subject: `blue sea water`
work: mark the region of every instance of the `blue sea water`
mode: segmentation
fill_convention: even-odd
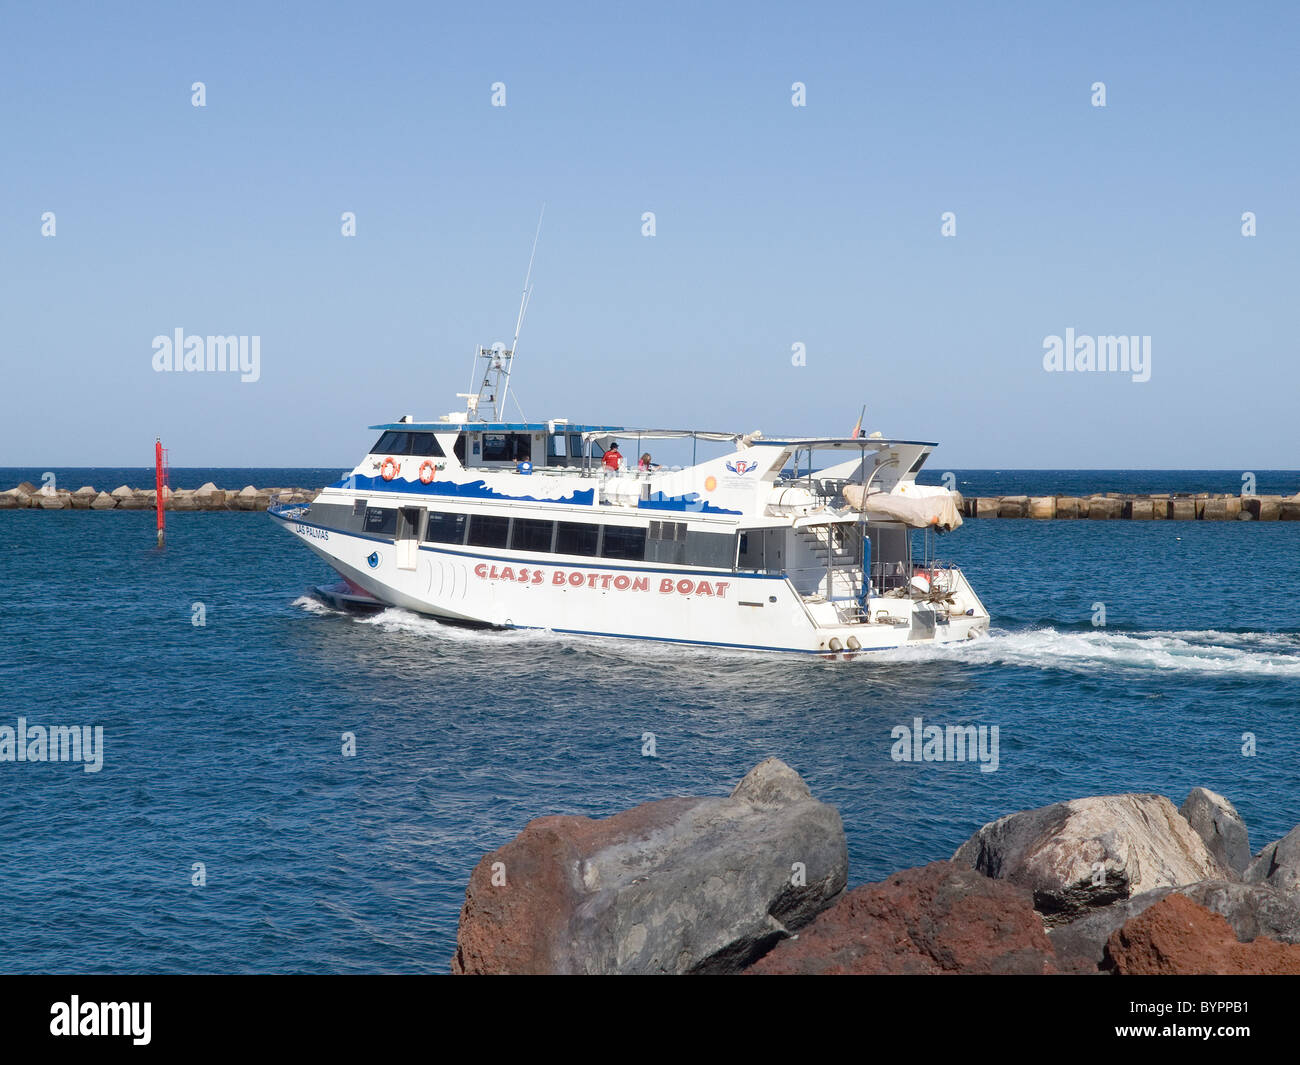
[[[942,555],[961,563],[995,617],[989,638],[956,648],[874,653],[848,664],[525,633],[468,632],[395,610],[359,620],[319,606],[302,594],[328,570],[261,513],[173,513],[166,549],[155,550],[151,512],[0,511],[5,593],[0,600],[0,724],[103,725],[104,768],[92,774],[71,763],[0,763],[0,891],[9,915],[0,938],[0,972],[446,972],[466,883],[475,862],[539,815],[561,812],[601,816],[665,795],[722,794],[765,756],[784,758],[844,817],[853,884],[948,855],[982,823],[1006,813],[1081,795],[1155,790],[1178,802],[1197,784],[1225,793],[1240,808],[1256,850],[1300,821],[1300,523],[970,522],[941,540]],[[920,716],[925,722],[998,725],[1001,763],[992,774],[970,764],[894,763],[890,729]],[[291,471],[245,471],[225,484],[306,484]],[[656,734],[658,758],[641,757],[641,734]],[[342,733],[356,734],[357,756],[342,757]],[[191,885],[195,862],[206,866],[206,886]],[[1246,732],[1255,734],[1255,756],[1241,753]],[[1092,625],[1099,603],[1107,625]]]

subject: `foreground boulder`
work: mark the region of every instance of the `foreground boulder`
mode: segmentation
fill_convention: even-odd
[[[1247,868],[1244,877],[1247,882],[1266,884],[1280,891],[1292,894],[1300,893],[1300,825],[1281,839],[1265,846]]]
[[[1247,827],[1232,803],[1221,795],[1204,788],[1197,787],[1192,789],[1179,811],[1206,845],[1210,853],[1223,865],[1239,877],[1252,860]]]
[[[1179,888],[1161,888],[1090,912],[1073,922],[1050,929],[1048,934],[1063,968],[1086,970],[1100,967],[1104,963],[1106,945],[1111,935],[1147,909],[1174,893],[1183,895],[1197,904],[1227,920],[1239,942],[1249,942],[1261,937],[1287,943],[1300,943],[1300,898],[1279,892],[1267,886],[1220,880],[1210,880]]]
[[[1105,906],[1160,887],[1176,887],[1210,879],[1231,879],[1231,874],[1212,854],[1167,798],[1149,793],[1083,798],[1010,815],[985,825],[956,851],[953,860],[970,865],[988,877],[1007,880],[1032,892],[1034,905],[1050,927],[1070,922],[1093,908]]]
[[[666,799],[597,820],[579,816],[552,816],[533,820],[515,840],[482,858],[471,876],[460,921],[453,973],[736,973],[809,921],[841,895],[847,880],[847,847],[839,813],[814,799],[800,776],[779,760],[768,759],[747,774],[728,797]]]
[[[749,969],[750,973],[772,975],[921,974],[966,973],[1039,975],[1058,971],[1054,954],[1028,891],[1003,881],[991,880],[968,866],[952,862],[938,862],[894,875],[885,881],[855,888],[792,939],[782,942]]]
[[[1290,945],[1263,938],[1247,943],[1239,942],[1232,928],[1222,916],[1210,912],[1180,893],[1173,893],[1145,910],[1111,935],[1107,943],[1104,967],[1120,975],[1240,974],[1249,975],[1300,974],[1300,945]]]

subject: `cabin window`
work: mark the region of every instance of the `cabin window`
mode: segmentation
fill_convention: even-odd
[[[367,501],[363,499],[355,499],[353,504],[352,515],[354,518],[359,517],[363,517],[367,506]]]
[[[390,508],[367,508],[364,517],[364,532],[371,535],[380,535],[391,536],[395,534],[397,523],[397,510]]]
[[[644,560],[646,551],[646,529],[639,527],[605,526],[601,554],[604,558]]]
[[[554,522],[546,520],[526,519],[514,519],[510,543],[512,550],[550,553],[554,529]]]
[[[390,430],[382,435],[371,450],[371,454],[394,455],[411,455],[423,457],[443,457],[444,453],[434,434],[430,432],[414,432]]]
[[[495,548],[505,548],[508,542],[510,521],[509,517],[490,515],[472,515],[469,525],[468,543],[472,546]]]
[[[415,432],[410,434],[410,455],[421,457],[444,457],[444,452],[433,432]]]
[[[484,461],[531,461],[531,435],[526,433],[484,433],[482,456]]]
[[[598,552],[599,534],[599,525],[579,522],[562,522],[557,522],[557,532],[555,542],[555,553],[582,556],[596,556]]]
[[[465,465],[465,439],[463,433],[457,437],[453,447],[453,452],[456,458],[461,465]]]
[[[381,437],[373,448],[372,453],[387,455],[404,455],[408,453],[410,433],[403,431],[387,431]]]
[[[449,544],[464,544],[467,518],[466,514],[441,513],[429,512],[425,541]]]

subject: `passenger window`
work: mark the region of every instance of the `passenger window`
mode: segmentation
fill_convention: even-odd
[[[531,519],[514,519],[511,536],[511,550],[542,552],[550,552],[554,525],[551,521]]]
[[[591,523],[567,522],[558,522],[555,546],[556,553],[580,556],[596,556],[599,538],[599,526]]]
[[[397,514],[396,509],[386,508],[367,508],[364,519],[364,531],[369,534],[391,536],[396,534]]]
[[[503,548],[507,545],[510,521],[508,517],[488,515],[473,515],[470,521],[468,543],[473,546],[496,548]]]
[[[428,516],[428,523],[425,537],[425,541],[449,544],[463,544],[465,537],[465,527],[467,523],[467,516],[463,514],[439,513],[430,512]]]
[[[644,528],[614,526],[605,526],[601,553],[603,557],[610,558],[643,560],[645,556],[646,532]]]

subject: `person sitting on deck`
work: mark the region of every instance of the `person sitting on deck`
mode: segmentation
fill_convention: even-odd
[[[604,453],[603,460],[603,464],[610,469],[617,472],[621,467],[622,463],[622,455],[618,450],[618,446],[616,442],[611,442],[610,446]]]
[[[643,471],[648,471],[652,469],[652,461],[650,453],[646,452],[641,457],[639,461],[639,469]]]

